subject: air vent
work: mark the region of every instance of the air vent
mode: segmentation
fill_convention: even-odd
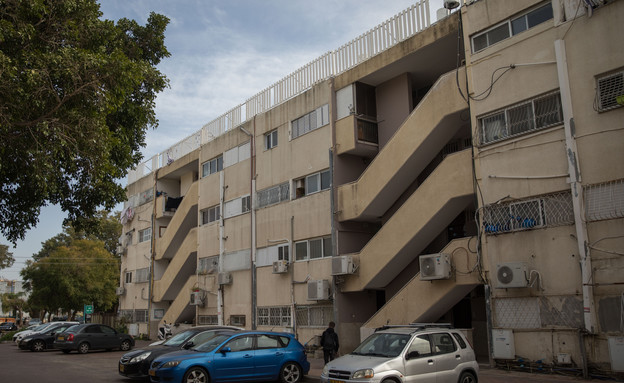
[[[527,287],[528,281],[527,265],[522,262],[510,262],[508,263],[498,264],[496,274],[497,284],[496,288],[518,288]]]
[[[597,79],[597,98],[599,111],[606,111],[623,106],[624,100],[624,71],[602,77]]]
[[[438,253],[434,254],[422,255],[419,257],[420,271],[420,280],[428,280],[449,279],[451,276],[451,259],[449,254]]]
[[[280,260],[273,262],[273,274],[280,274],[287,273],[288,271],[288,262],[285,260]]]

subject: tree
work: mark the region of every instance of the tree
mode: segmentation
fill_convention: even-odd
[[[23,324],[23,313],[28,310],[27,308],[28,306],[27,301],[23,298],[24,292],[20,292],[18,293],[5,293],[0,296],[1,301],[2,305],[3,311],[13,311],[15,317],[19,318],[19,324]]]
[[[35,262],[29,261],[26,266],[21,272],[22,278],[29,283],[31,290],[29,302],[32,306],[41,307],[49,312],[61,308],[66,311],[73,310],[82,310],[84,304],[93,303],[98,310],[106,310],[111,308],[117,299],[115,292],[119,278],[119,261],[105,249],[103,242],[98,240],[79,239],[74,241],[68,246],[61,246],[55,249],[46,257]]]
[[[12,266],[14,262],[13,253],[9,252],[9,248],[7,245],[1,244],[0,245],[0,270],[3,269],[8,268]]]
[[[97,0],[0,0],[0,133],[4,142],[0,146],[0,210],[1,232],[12,243],[24,238],[25,231],[37,225],[40,208],[48,204],[59,204],[77,229],[92,229],[94,223],[91,219],[100,207],[111,209],[125,198],[124,188],[116,182],[141,161],[140,149],[145,146],[146,129],[159,125],[154,112],[156,94],[168,87],[168,79],[155,68],[161,60],[170,55],[164,43],[164,34],[169,18],[152,12],[144,27],[132,20],[121,19],[116,23],[102,19]]]

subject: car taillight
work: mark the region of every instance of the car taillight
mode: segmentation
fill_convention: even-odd
[[[74,335],[72,334],[70,334],[68,335],[66,340],[69,341],[73,341],[74,337]]]

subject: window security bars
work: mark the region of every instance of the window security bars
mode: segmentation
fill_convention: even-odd
[[[597,104],[597,108],[600,112],[622,107],[624,104],[624,71],[623,71],[598,78],[597,79],[597,93],[596,98]],[[618,97],[622,101],[618,102]]]
[[[260,208],[278,203],[289,200],[289,192],[290,188],[288,182],[282,184],[257,192],[257,202],[258,208]]]
[[[128,323],[148,323],[148,310],[136,309],[138,310],[121,310],[119,314],[119,318],[124,320]]]
[[[326,327],[329,322],[334,320],[333,311],[333,306],[298,306],[296,309],[296,314],[297,326],[302,327],[309,327],[322,328]]]
[[[593,221],[618,218],[624,218],[624,179],[599,184],[589,185],[584,188],[585,194],[585,213],[588,221]]]
[[[271,326],[291,326],[291,313],[290,306],[278,306],[276,307],[258,307],[257,312],[258,325]]]
[[[198,317],[198,321],[200,325],[218,325],[218,319],[217,315],[201,315]]]
[[[504,109],[479,118],[480,144],[486,144],[499,141],[526,133],[546,128],[563,123],[563,114],[559,90],[515,105],[510,106]]]
[[[570,192],[563,192],[530,199],[489,205],[484,207],[484,211],[483,224],[485,233],[489,235],[515,231],[529,230],[536,228],[560,226],[574,224],[574,219],[573,206]]]

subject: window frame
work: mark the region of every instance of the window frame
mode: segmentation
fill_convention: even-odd
[[[294,189],[293,187],[294,194],[293,199],[297,199],[331,189],[331,175],[329,169],[317,172],[308,175],[294,180]],[[314,183],[314,190],[310,191],[312,183]],[[315,178],[314,182],[311,181]]]
[[[125,272],[124,283],[127,284],[132,284],[132,271],[127,271]]]
[[[326,258],[332,257],[331,236],[322,236],[294,242],[295,261],[311,261]],[[310,242],[320,241],[320,247],[321,255],[319,256],[311,257],[311,251],[312,253]],[[305,256],[300,256],[300,249],[305,249]],[[326,254],[329,250],[329,254]],[[304,245],[306,247],[301,247]]]
[[[264,149],[266,150],[270,150],[278,146],[278,131],[279,130],[275,129],[265,134],[264,139]]]
[[[209,175],[217,173],[223,170],[223,154],[206,161],[202,165],[202,178],[209,176]],[[214,164],[214,169],[212,168]]]
[[[152,236],[152,227],[141,230],[139,230],[138,241],[138,243],[141,243],[146,242],[151,240]]]
[[[201,210],[201,218],[200,216],[201,221],[201,225],[206,225],[215,222],[219,221],[221,217],[220,205],[217,205],[204,209]],[[211,221],[211,216],[215,216],[213,218]]]

